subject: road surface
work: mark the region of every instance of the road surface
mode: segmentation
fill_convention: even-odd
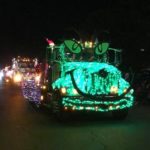
[[[28,101],[23,98],[20,88],[16,86],[2,83],[0,83],[0,150],[143,150],[150,150],[150,105],[136,105],[130,112],[127,118],[123,121],[115,121],[111,119],[109,115],[103,115],[95,116],[86,114],[83,116],[78,115],[74,116],[71,120],[66,123],[62,123],[55,120],[53,116],[47,111],[38,111],[31,106]]]

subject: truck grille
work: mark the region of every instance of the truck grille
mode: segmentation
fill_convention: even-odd
[[[83,76],[82,79],[83,83],[82,81],[82,86],[81,88],[83,92],[89,94],[93,95],[98,94],[98,95],[101,94],[109,94],[110,92],[110,90],[111,86],[116,85],[114,86],[119,86],[119,81],[118,83],[120,76],[120,75],[112,73],[107,73],[107,75],[105,77],[98,73],[88,74],[85,72],[81,75]]]

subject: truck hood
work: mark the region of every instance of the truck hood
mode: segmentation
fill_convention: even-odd
[[[118,95],[120,95],[122,94],[124,89],[129,87],[130,86],[129,83],[124,80],[121,76],[121,72],[115,67],[111,65],[105,63],[91,62],[69,62],[62,65],[62,76],[53,83],[53,88],[59,88],[63,87],[68,88],[75,88],[79,89],[82,93],[86,94],[95,95],[106,95],[110,94],[110,89],[113,87],[118,88]]]

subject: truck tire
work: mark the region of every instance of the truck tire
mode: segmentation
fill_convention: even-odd
[[[112,111],[112,113],[113,119],[118,120],[124,120],[128,115],[128,109],[121,109],[123,110],[118,110]]]
[[[62,98],[59,91],[55,91],[53,94],[52,100],[53,98],[52,103],[52,112],[56,118],[57,119],[60,121],[67,121],[69,117],[69,114],[68,113],[64,111],[62,104]]]

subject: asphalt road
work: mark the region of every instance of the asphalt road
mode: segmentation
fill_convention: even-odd
[[[0,83],[0,150],[65,150],[129,150],[150,150],[150,105],[136,105],[130,112],[126,120],[122,121],[116,121],[111,119],[109,115],[100,115],[100,114],[96,116],[85,114],[83,116],[77,115],[73,116],[71,120],[66,123],[62,123],[55,120],[51,114],[47,110],[43,111],[38,111],[33,108],[23,97],[20,88],[15,86]]]

